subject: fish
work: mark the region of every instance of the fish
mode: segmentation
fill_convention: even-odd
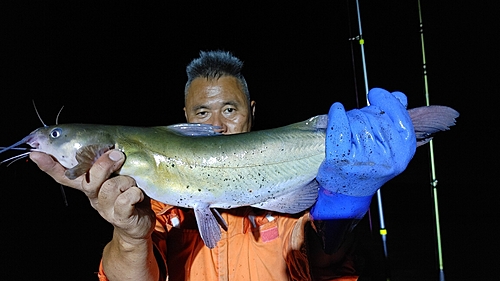
[[[207,247],[214,248],[221,237],[221,228],[227,230],[227,225],[216,209],[229,209],[244,206],[250,206],[271,211],[294,214],[306,210],[314,204],[317,198],[318,184],[315,179],[318,169],[325,157],[325,138],[328,115],[319,115],[303,121],[276,128],[229,135],[217,134],[217,127],[205,124],[182,123],[168,126],[142,127],[87,124],[63,124],[40,127],[15,144],[1,149],[1,153],[27,143],[32,151],[43,152],[53,156],[67,170],[65,174],[71,180],[85,174],[99,157],[110,149],[119,149],[126,155],[126,159],[118,174],[131,176],[147,196],[166,204],[193,209],[201,237]],[[436,132],[447,130],[454,125],[458,112],[447,106],[427,106],[408,110],[417,136],[417,147],[430,141]]]

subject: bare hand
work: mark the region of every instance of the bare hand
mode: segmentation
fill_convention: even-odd
[[[119,234],[130,243],[134,243],[132,239],[141,239],[148,238],[153,231],[155,219],[154,213],[151,209],[150,205],[150,201],[137,186],[133,178],[126,176],[117,176],[110,178],[113,172],[117,171],[123,165],[125,158],[123,153],[117,150],[112,150],[101,156],[92,167],[88,173],[70,181],[65,175],[66,169],[62,166],[50,156],[46,154],[38,152],[34,152],[30,153],[30,157],[38,166],[41,170],[45,172],[60,184],[80,190],[86,194],[89,199],[92,206],[99,212],[102,217],[113,225],[118,234]]]

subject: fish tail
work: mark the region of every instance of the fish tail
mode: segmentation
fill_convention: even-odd
[[[408,112],[412,120],[417,141],[417,147],[426,144],[432,139],[434,134],[440,131],[444,131],[449,130],[449,127],[455,125],[456,119],[459,115],[457,111],[449,107],[445,106],[431,105],[433,106],[426,106],[409,109]]]

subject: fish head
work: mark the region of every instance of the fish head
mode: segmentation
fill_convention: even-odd
[[[51,155],[63,166],[69,170],[79,164],[77,157],[77,155],[83,148],[100,143],[110,143],[110,134],[104,130],[102,130],[100,126],[80,124],[60,124],[62,125],[47,126],[36,129],[25,138],[25,143],[32,147],[32,151],[39,151]]]

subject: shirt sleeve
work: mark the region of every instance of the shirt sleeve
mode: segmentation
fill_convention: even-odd
[[[103,270],[102,262],[102,258],[99,265],[98,276],[99,281],[109,281],[106,276]]]

